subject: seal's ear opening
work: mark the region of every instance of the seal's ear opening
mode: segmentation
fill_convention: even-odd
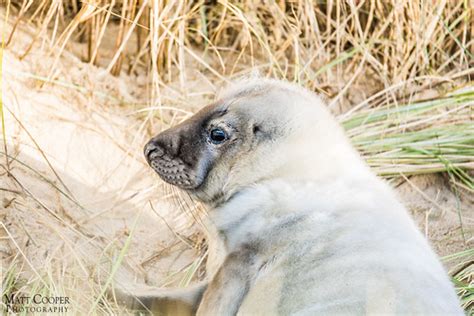
[[[255,124],[253,126],[253,134],[256,134],[260,132],[260,126],[259,126]]]
[[[253,124],[252,127],[252,132],[255,140],[258,142],[269,140],[273,139],[272,138],[271,132],[262,128],[262,126],[258,124]]]

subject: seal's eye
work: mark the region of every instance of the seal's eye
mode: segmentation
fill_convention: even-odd
[[[219,128],[215,128],[210,131],[209,136],[210,141],[214,144],[218,144],[222,143],[227,140],[227,135],[225,131]]]

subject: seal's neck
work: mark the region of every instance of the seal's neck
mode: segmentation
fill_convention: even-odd
[[[321,196],[322,200],[332,195],[331,191],[339,191],[338,187],[340,182],[344,185],[344,181],[334,179],[335,184],[331,184],[310,180],[271,179],[242,189],[223,204],[209,211],[208,223],[213,226],[213,231],[218,233],[220,238],[224,240],[228,252],[230,252],[242,245],[264,239],[275,231],[296,223],[310,216],[328,216],[328,214],[319,214],[318,211],[321,207],[321,199],[315,197]]]
[[[231,252],[240,245],[248,242],[257,239],[263,230],[267,229],[275,220],[273,215],[268,217],[263,218],[264,214],[268,213],[268,210],[272,208],[276,198],[272,189],[261,185],[254,186],[245,188],[234,194],[223,203],[210,210],[208,217],[208,224],[212,229],[224,243],[227,252]]]

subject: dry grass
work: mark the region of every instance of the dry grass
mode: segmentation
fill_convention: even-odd
[[[186,118],[199,106],[205,104],[230,79],[258,71],[263,75],[294,81],[323,95],[371,166],[395,185],[409,182],[412,175],[441,174],[452,197],[457,220],[453,231],[462,238],[455,248],[446,248],[446,262],[456,283],[465,309],[472,314],[474,303],[473,274],[474,128],[474,17],[473,1],[296,1],[164,1],[148,0],[28,1],[5,1],[2,51],[11,54],[2,68],[8,81],[2,111],[2,135],[0,195],[4,193],[0,230],[6,246],[2,248],[3,291],[7,293],[37,293],[66,294],[73,298],[75,313],[115,313],[120,307],[102,296],[105,290],[95,280],[110,280],[124,261],[135,274],[161,278],[157,285],[184,285],[201,276],[206,249],[192,223],[199,222],[202,215],[189,198],[181,197],[169,187],[158,188],[153,180],[136,180],[137,176],[151,178],[142,160],[140,147],[150,134]],[[71,121],[81,132],[94,131],[101,141],[88,134],[99,148],[112,142],[115,147],[95,163],[110,159],[117,166],[106,168],[93,177],[73,168],[88,181],[86,190],[69,179],[72,173],[61,164],[63,154],[41,137],[41,131]],[[34,112],[37,119],[19,111],[23,99],[34,102],[46,94],[60,99],[47,112]],[[159,250],[138,251],[150,233],[149,220],[169,233],[145,245]],[[181,246],[192,252],[181,264],[164,272],[156,267],[172,266],[168,258]],[[420,191],[433,208],[448,209],[446,205]],[[22,85],[35,92],[33,99],[17,91]],[[167,201],[187,216],[181,217],[162,204]],[[64,104],[70,104],[73,114],[61,110]],[[108,195],[99,199],[96,192],[103,188]],[[40,124],[40,118],[55,122],[50,125]],[[31,243],[45,252],[31,250]]]

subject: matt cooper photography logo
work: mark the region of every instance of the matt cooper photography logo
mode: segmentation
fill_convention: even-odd
[[[11,295],[4,294],[2,298],[7,313],[67,313],[70,309],[70,298],[66,296],[44,296],[40,294],[36,294],[32,296],[19,296],[11,294]]]

